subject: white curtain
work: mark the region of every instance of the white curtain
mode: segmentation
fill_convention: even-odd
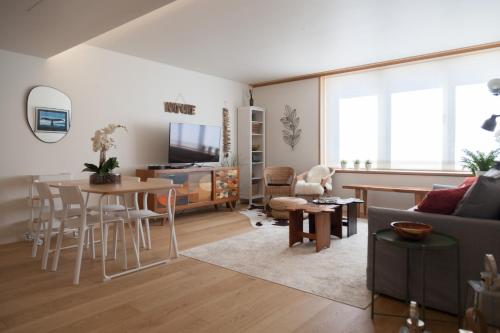
[[[461,169],[460,159],[464,149],[488,151],[499,147],[492,133],[481,129],[482,122],[492,114],[500,114],[500,96],[493,96],[488,90],[485,82],[500,75],[500,50],[491,50],[483,52],[423,62],[406,64],[392,67],[329,77],[325,79],[325,115],[326,126],[325,159],[328,165],[338,165],[341,160],[347,160],[351,166],[353,160],[358,159],[362,162],[369,159],[379,168],[448,170]]]

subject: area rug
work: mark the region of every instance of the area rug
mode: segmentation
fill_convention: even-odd
[[[244,211],[244,215],[248,216],[253,226],[259,220],[266,220],[262,227],[256,227],[256,230],[230,238],[189,249],[181,252],[182,255],[273,282],[336,301],[364,309],[370,305],[370,293],[366,286],[367,238],[367,224],[365,220],[358,220],[358,234],[340,239],[332,236],[331,247],[316,254],[314,243],[304,240],[304,244],[296,244],[293,248],[288,248],[288,227],[274,225],[273,220],[254,212]],[[305,220],[305,229],[307,224]]]

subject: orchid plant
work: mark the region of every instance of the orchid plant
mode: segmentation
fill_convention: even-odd
[[[92,138],[91,137],[93,151],[100,153],[99,166],[91,163],[84,163],[85,167],[82,171],[87,171],[96,173],[102,175],[110,174],[115,168],[120,167],[116,157],[112,157],[106,160],[106,153],[112,148],[116,147],[115,140],[111,136],[117,128],[122,128],[126,131],[128,130],[125,126],[117,124],[109,124],[108,126],[101,129],[97,130]]]

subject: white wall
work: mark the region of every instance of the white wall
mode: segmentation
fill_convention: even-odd
[[[266,107],[267,116],[267,165],[286,165],[294,167],[297,173],[304,171],[319,163],[319,96],[320,92],[319,79],[310,79],[255,88],[255,105]],[[345,197],[354,197],[354,191],[341,189],[343,185],[352,184],[366,184],[396,186],[414,186],[431,187],[434,183],[455,185],[461,183],[464,177],[422,176],[383,175],[355,173],[336,173],[333,178],[334,187],[333,191],[334,195]],[[284,110],[285,103],[295,107],[301,119],[302,139],[293,153],[283,141],[281,131],[283,127],[279,120]],[[369,191],[368,205],[405,209],[414,206],[414,195],[406,194]]]
[[[64,172],[72,172],[76,178],[89,177],[81,172],[84,162],[98,162],[98,154],[92,151],[90,139],[96,129],[103,127],[110,123],[119,123],[128,126],[128,133],[116,132],[118,148],[109,154],[118,157],[121,167],[119,171],[124,174],[133,174],[136,168],[153,163],[167,163],[168,125],[170,121],[188,122],[222,126],[222,108],[226,104],[231,112],[233,150],[236,145],[236,108],[244,103],[244,95],[247,91],[246,85],[231,81],[125,55],[86,45],[80,45],[47,60],[0,50],[0,109],[2,129],[0,135],[0,244],[21,239],[26,230],[29,211],[26,200],[28,175]],[[34,85],[46,85],[54,87],[66,93],[72,100],[72,126],[68,135],[57,144],[41,143],[32,133],[27,124],[25,106],[27,93]],[[181,101],[179,94],[184,97],[185,103],[197,105],[196,116],[165,113],[162,106],[164,101]]]
[[[266,108],[266,133],[267,139],[266,143],[267,147],[266,156],[267,165],[289,165],[294,167],[297,173],[307,170],[311,167],[319,163],[319,79],[305,80],[263,87],[254,89],[255,105]],[[283,141],[282,130],[284,128],[280,121],[284,111],[286,103],[297,110],[298,117],[300,117],[300,127],[302,131],[301,139],[294,151]]]

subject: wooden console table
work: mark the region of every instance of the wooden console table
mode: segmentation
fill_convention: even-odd
[[[356,198],[360,199],[364,201],[363,206],[359,205],[358,208],[360,215],[367,216],[368,194],[368,190],[375,191],[393,192],[402,193],[409,193],[414,194],[415,200],[415,205],[417,205],[422,201],[426,194],[432,190],[431,188],[413,187],[382,186],[376,185],[344,185],[343,188],[346,189],[354,189]]]
[[[240,191],[239,186],[239,167],[193,167],[181,169],[164,169],[160,170],[136,169],[136,175],[144,181],[148,178],[163,178],[170,179],[181,187],[176,188],[177,194],[176,211],[180,211],[188,209],[209,206],[214,206],[217,210],[218,204],[226,204],[227,207],[233,209],[239,198]],[[165,198],[160,198],[155,195],[148,195],[148,206],[153,208],[156,212],[163,212],[165,209]],[[142,199],[138,200],[141,204]]]

